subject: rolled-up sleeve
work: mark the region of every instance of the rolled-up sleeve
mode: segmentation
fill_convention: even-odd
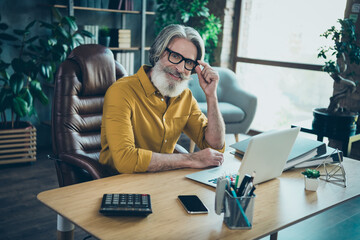
[[[201,111],[194,97],[192,97],[191,108],[189,118],[187,123],[184,129],[184,133],[190,137],[196,144],[200,149],[211,148],[220,152],[224,152],[225,150],[225,143],[224,143],[222,148],[220,149],[216,149],[209,145],[206,140],[205,137],[205,133],[207,128],[208,120],[206,116]]]

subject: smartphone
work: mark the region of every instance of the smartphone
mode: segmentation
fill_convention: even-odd
[[[181,203],[185,209],[189,214],[199,214],[208,213],[208,209],[196,195],[179,195],[178,198]]]

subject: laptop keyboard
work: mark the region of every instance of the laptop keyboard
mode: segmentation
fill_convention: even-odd
[[[216,185],[217,183],[217,179],[219,178],[214,178],[207,181],[210,182]],[[237,174],[233,174],[231,177],[235,179]]]

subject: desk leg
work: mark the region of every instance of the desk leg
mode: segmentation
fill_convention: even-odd
[[[276,232],[270,235],[270,240],[277,240],[278,234],[278,232]]]
[[[74,224],[60,215],[58,213],[57,218],[57,240],[74,240],[74,228],[75,228]]]

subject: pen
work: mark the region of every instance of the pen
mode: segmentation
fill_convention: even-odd
[[[250,227],[251,225],[241,205],[233,188],[231,186],[230,190],[233,196],[236,200],[238,206],[245,220],[247,225]]]
[[[251,190],[252,191],[250,191],[248,196],[253,196],[254,194],[254,192],[256,188],[254,185]]]
[[[237,173],[235,183],[235,188],[237,188],[239,179],[239,175]]]
[[[244,190],[245,192],[246,187],[251,180],[251,176],[247,174],[245,174],[241,182],[240,186],[237,186],[238,187],[237,192],[238,192],[238,196],[243,196]],[[239,181],[238,184],[239,185]]]

